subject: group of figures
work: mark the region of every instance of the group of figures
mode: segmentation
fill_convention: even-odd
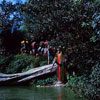
[[[23,53],[27,53],[27,52],[35,56],[36,57],[43,55],[41,56],[46,57],[52,60],[54,64],[55,61],[58,65],[58,69],[57,72],[58,80],[61,81],[62,79],[61,78],[61,74],[66,77],[67,71],[66,67],[67,63],[66,63],[68,60],[68,56],[67,55],[63,55],[62,57],[62,48],[61,47],[59,48],[55,48],[55,47],[51,45],[52,44],[47,41],[42,41],[38,42],[32,41],[30,44],[29,41],[25,40],[27,41],[24,40],[22,41],[21,42],[21,49],[20,50],[23,55]],[[61,71],[63,65],[64,69],[64,71],[62,74]]]
[[[48,56],[52,59],[55,55],[56,51],[56,48],[51,45],[50,44],[48,41],[42,41],[38,42],[34,41],[30,42],[28,40],[24,40],[22,41],[21,42],[21,49],[20,50],[21,54],[26,53],[28,53],[34,55],[36,57],[40,55],[46,56],[50,55]]]

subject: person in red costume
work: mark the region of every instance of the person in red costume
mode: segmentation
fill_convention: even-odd
[[[58,81],[62,82],[61,81],[61,60],[62,52],[60,51],[59,50],[57,54],[58,60]]]

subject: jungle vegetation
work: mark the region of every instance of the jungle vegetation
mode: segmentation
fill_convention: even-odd
[[[100,0],[30,0],[24,4],[17,3],[15,4],[10,3],[12,2],[7,2],[4,0],[0,5],[0,50],[5,49],[5,50],[7,54],[3,56],[0,57],[0,70],[1,72],[12,73],[13,71],[18,72],[24,70],[28,67],[30,69],[33,63],[31,63],[32,59],[33,59],[31,55],[23,55],[26,57],[22,57],[19,51],[20,47],[20,41],[25,38],[31,39],[37,41],[46,40],[50,41],[52,40],[55,47],[61,46],[63,51],[65,51],[63,53],[68,55],[68,60],[66,64],[68,73],[67,77],[68,81],[66,85],[72,88],[72,89],[79,90],[82,94],[83,95],[90,100],[99,100],[100,98],[100,52]],[[16,63],[21,63],[17,66]],[[24,62],[27,61],[28,58],[28,62]]]

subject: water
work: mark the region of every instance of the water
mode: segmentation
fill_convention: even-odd
[[[82,98],[79,98],[79,96],[71,91],[70,89],[58,87],[55,88],[53,87],[54,88],[48,87],[43,88],[45,87],[36,87],[22,86],[18,87],[18,86],[16,87],[0,87],[0,100],[86,100]]]

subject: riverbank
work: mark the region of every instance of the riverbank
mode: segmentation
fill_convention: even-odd
[[[66,87],[66,84],[61,83],[63,82],[56,81],[58,82],[53,82],[53,84],[49,84],[44,86],[38,85],[35,87]]]

